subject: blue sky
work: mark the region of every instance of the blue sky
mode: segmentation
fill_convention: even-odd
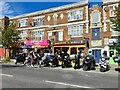
[[[74,3],[76,2],[4,2],[1,4],[0,2],[0,6],[3,5],[2,11],[2,15],[10,16],[10,17],[19,15],[33,12],[47,9],[60,6],[69,4]],[[99,2],[90,2],[90,6],[91,8],[93,4],[96,4],[101,5],[101,3]]]

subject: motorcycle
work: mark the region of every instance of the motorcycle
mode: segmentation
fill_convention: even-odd
[[[15,58],[16,60],[15,64],[19,63],[17,62],[22,63],[20,62],[24,63],[25,59],[25,55],[22,53],[18,53],[20,54],[17,54]]]
[[[84,58],[83,63],[82,67],[83,65],[83,69],[84,71],[91,70],[95,70],[95,60],[93,56],[89,55],[88,55]]]
[[[53,66],[53,59],[51,55],[46,55],[48,56],[44,56],[44,58],[43,62],[44,66],[54,67]]]
[[[100,68],[100,72],[104,72],[110,70],[109,59],[108,57],[102,57],[100,60],[100,64],[99,62]]]
[[[61,63],[63,63],[62,68],[68,67],[72,67],[71,62],[69,56],[70,55],[67,55],[64,57],[64,61]]]

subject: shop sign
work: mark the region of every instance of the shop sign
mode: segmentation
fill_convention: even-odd
[[[71,40],[70,43],[74,43],[75,44],[80,43],[84,43],[84,41],[82,40]]]
[[[63,42],[55,42],[55,45],[62,44],[70,44],[70,42],[69,41],[65,41]]]
[[[43,45],[48,46],[49,42],[48,40],[42,40],[38,41],[30,40],[28,41],[26,41],[26,45],[28,46],[29,44],[31,46],[36,45],[40,45],[43,46],[41,45],[45,46]]]
[[[84,43],[84,40],[75,40],[67,41],[67,40],[63,42],[56,42],[55,45],[60,44],[78,44],[81,43],[79,44]]]

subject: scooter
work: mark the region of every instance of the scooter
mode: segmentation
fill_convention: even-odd
[[[20,64],[21,62],[24,63],[25,59],[25,57],[23,53],[19,53],[16,57],[15,59],[16,59],[15,65],[16,64],[19,62]]]
[[[93,56],[88,55],[84,58],[83,63],[82,67],[83,65],[83,69],[84,71],[91,70],[95,70],[95,60]]]
[[[117,62],[118,63],[118,67],[114,69],[116,70],[114,71],[116,71],[120,72],[120,56],[117,56],[113,57],[114,62]]]
[[[104,72],[110,70],[109,59],[108,57],[102,57],[99,64],[100,66],[100,72]]]
[[[67,54],[64,58],[64,61],[61,63],[64,63],[62,67],[63,68],[72,67],[70,59],[68,55]]]

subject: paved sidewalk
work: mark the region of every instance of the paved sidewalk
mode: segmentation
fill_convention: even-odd
[[[82,68],[78,69],[74,69],[73,67],[69,68],[68,68],[54,67],[50,69],[53,69],[67,71],[74,71],[72,72],[77,71],[80,72],[78,71],[82,72],[87,72],[94,73],[107,74],[118,74],[117,70],[116,72],[115,69],[117,66],[118,65],[110,65],[110,70],[106,72],[100,72],[99,69],[100,69],[99,64],[97,67],[96,65],[96,70],[84,71],[83,70]],[[5,63],[1,63],[4,65],[8,64],[9,65],[15,65],[15,61],[16,60],[12,59],[11,62]],[[22,66],[24,64],[19,63],[16,65],[20,66],[18,65]],[[46,68],[48,67],[43,67]]]

